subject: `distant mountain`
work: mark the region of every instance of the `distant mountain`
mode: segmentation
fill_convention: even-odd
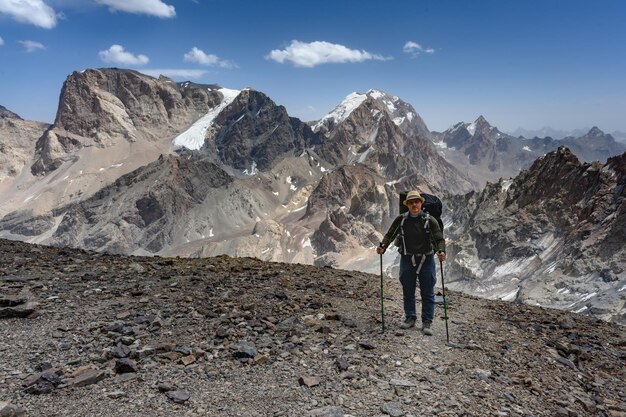
[[[329,219],[335,219],[344,210],[359,230],[354,250],[377,240],[384,216],[397,211],[397,188],[418,185],[436,190],[469,191],[473,186],[436,152],[432,143],[415,132],[427,132],[426,126],[411,106],[374,89],[352,109],[324,119],[316,132],[260,92],[249,89],[238,91],[212,86],[174,85],[169,81],[120,70],[91,70],[68,77],[61,99],[61,109],[72,108],[73,118],[60,109],[56,124],[40,139],[34,156],[47,170],[36,170],[42,178],[80,178],[84,176],[76,164],[103,163],[89,154],[109,156],[110,167],[138,164],[115,149],[147,147],[173,153],[124,174],[111,183],[102,182],[99,191],[79,193],[46,211],[34,212],[24,205],[6,215],[0,223],[0,234],[10,238],[119,253],[206,255],[223,253],[256,256],[264,259],[312,263],[340,246],[319,245]],[[149,127],[133,121],[145,109],[167,108],[171,105],[177,107],[178,117],[167,119],[155,114]],[[81,114],[84,103],[100,103],[103,97],[115,106],[96,105],[103,110],[95,117]],[[131,100],[128,94],[141,86],[151,93]],[[207,107],[205,115],[197,114],[196,104]],[[60,137],[68,148],[51,146]],[[67,181],[59,181],[57,187],[66,193]],[[163,134],[163,138],[156,137],[155,125]],[[186,102],[186,94],[200,100]],[[119,88],[118,83],[126,84],[126,90]],[[192,121],[183,127],[182,119]],[[97,130],[88,126],[99,123]]]
[[[555,129],[551,127],[544,127],[540,129],[536,130],[532,130],[526,129],[520,127],[512,132],[506,132],[510,135],[516,137],[521,137],[529,139],[537,137],[542,138],[549,137],[555,139],[561,139],[570,136],[578,137],[583,135],[588,132],[590,128],[586,128],[570,130],[569,131],[565,130]]]
[[[626,144],[616,142],[612,135],[606,134],[598,128],[594,126],[585,134],[578,137],[568,137],[558,141],[572,150],[578,157],[587,162],[596,161],[604,162],[611,156],[615,156],[623,153],[626,149]]]
[[[615,131],[610,134],[613,136],[615,140],[622,143],[626,143],[626,132],[620,131]]]
[[[556,307],[578,312],[583,312],[626,323],[626,316],[622,291],[626,282],[626,246],[623,241],[626,234],[626,195],[623,188],[626,178],[626,153],[609,159],[607,163],[581,163],[566,147],[561,147],[534,162],[530,169],[521,173],[513,179],[490,184],[481,192],[474,192],[450,199],[449,213],[452,226],[448,229],[450,264],[448,272],[450,287],[482,296]]]
[[[609,157],[621,154],[626,148],[623,144],[616,142],[611,135],[606,134],[596,127],[578,137],[568,137],[556,140],[550,137],[526,139],[522,137],[516,137],[503,133],[492,125],[481,115],[474,123],[466,123],[460,122],[443,132],[434,134],[434,142],[440,149],[441,154],[461,171],[465,173],[478,183],[497,182],[499,178],[508,178],[516,175],[522,170],[528,168],[535,159],[555,149],[560,145],[564,145],[570,148],[584,161],[606,161]]]

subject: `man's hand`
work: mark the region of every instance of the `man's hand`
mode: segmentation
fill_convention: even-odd
[[[442,262],[446,260],[446,253],[441,251],[440,250],[437,254],[438,259]]]
[[[376,249],[377,254],[381,255],[385,253],[386,250],[387,249],[381,246],[378,246]]]

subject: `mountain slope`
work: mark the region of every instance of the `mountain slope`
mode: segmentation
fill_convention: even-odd
[[[623,416],[626,343],[622,327],[566,312],[476,298],[448,291],[449,345],[439,303],[436,307],[433,337],[423,336],[417,329],[401,330],[402,296],[397,278],[385,277],[385,333],[380,332],[379,275],[302,265],[262,262],[257,259],[223,257],[196,259],[115,256],[65,248],[53,248],[0,240],[0,306],[10,303],[13,307],[0,307],[0,347],[4,366],[0,367],[1,410],[12,404],[30,415],[79,417],[119,415],[120,410],[137,417],[162,417],[185,414],[225,416],[305,416],[450,415],[483,416],[510,415],[528,416],[603,415],[614,417]],[[28,318],[9,317],[9,311],[34,311]]]
[[[578,312],[584,312],[625,323],[626,250],[623,244],[626,220],[626,195],[624,191],[626,154],[610,159],[605,166],[597,162],[583,164],[566,148],[562,147],[536,161],[528,171],[524,171],[513,180],[490,184],[481,192],[473,192],[451,201],[450,214],[454,225],[449,229],[452,242],[449,247],[452,262],[449,272],[451,287],[483,296],[554,306]]]
[[[223,100],[223,95],[213,86],[206,86],[189,83],[176,83],[164,77],[157,79],[130,70],[108,69],[89,69],[68,75],[61,93],[55,123],[42,133],[25,158],[29,169],[23,170],[0,190],[0,216],[17,210],[36,215],[49,213],[54,208],[87,198],[122,175],[157,159],[160,154],[169,153],[172,147],[171,139]]]
[[[44,123],[24,120],[16,114],[10,111],[4,107],[0,105],[0,190],[8,185],[11,180],[20,174],[25,166],[29,163],[36,141],[49,126]]]

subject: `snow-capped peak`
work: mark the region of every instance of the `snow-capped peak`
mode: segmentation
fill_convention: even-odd
[[[344,100],[329,113],[323,117],[314,125],[313,130],[317,131],[325,122],[332,121],[336,124],[338,124],[345,120],[347,117],[367,99],[367,95],[354,92],[347,96]]]
[[[473,136],[476,130],[476,122],[474,122],[467,125],[466,126],[467,131]]]
[[[391,96],[383,91],[374,89],[370,89],[367,93],[367,95],[380,102],[385,106],[389,114],[396,117],[397,108],[395,104],[399,101],[399,97],[395,96]]]
[[[241,91],[230,89],[222,88],[218,90],[222,93],[224,98],[219,105],[211,109],[188,129],[173,140],[173,145],[176,147],[185,147],[192,150],[198,150],[203,146],[205,139],[207,130],[211,127],[215,119],[224,108],[231,104]]]

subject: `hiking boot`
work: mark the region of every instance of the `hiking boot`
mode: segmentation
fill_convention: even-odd
[[[404,322],[400,326],[401,329],[409,329],[415,326],[416,320],[416,318],[414,317],[407,317]]]
[[[433,335],[433,332],[431,328],[431,322],[429,321],[424,321],[422,325],[422,331],[424,335],[428,335],[429,336]]]

